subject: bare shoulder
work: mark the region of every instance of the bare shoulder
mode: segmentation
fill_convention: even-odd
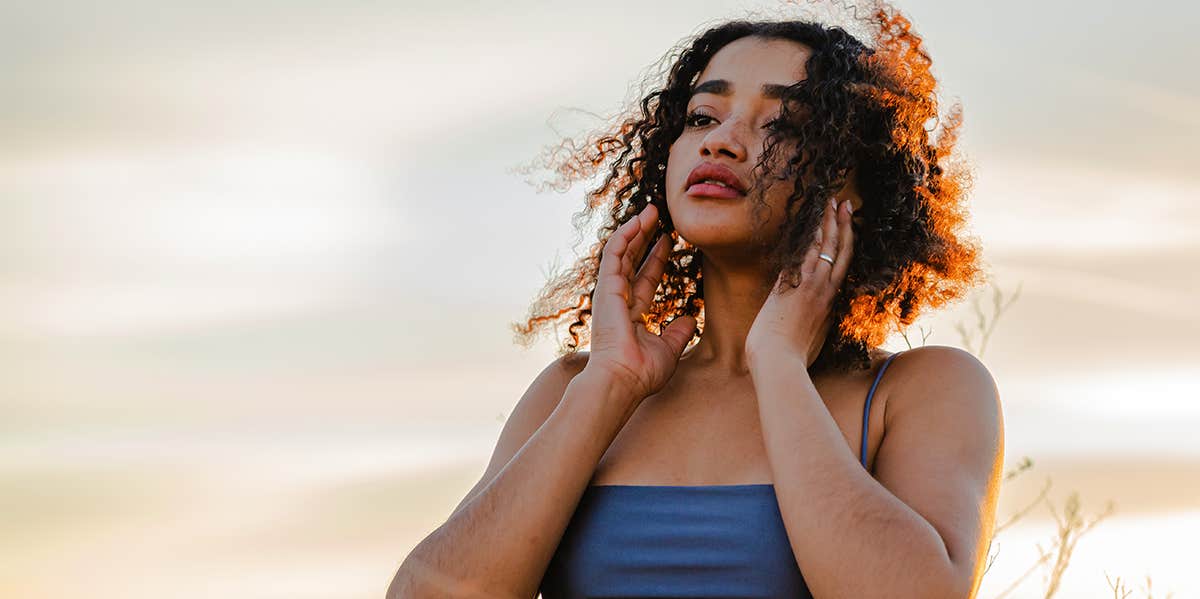
[[[564,371],[568,375],[572,377],[578,374],[587,364],[590,352],[586,350],[580,350],[575,352],[566,354],[556,359],[552,364],[556,365]]]
[[[583,371],[588,362],[589,351],[584,350],[565,354],[556,358],[549,363],[530,385],[526,392],[527,396],[531,394],[537,396],[531,401],[541,404],[543,409],[548,408],[547,415],[557,406],[567,387],[574,378]],[[526,401],[524,396],[521,401]]]
[[[1003,420],[998,390],[991,373],[977,357],[963,349],[934,345],[907,350],[893,361],[888,373],[894,376],[886,415],[884,438],[876,457],[876,479],[932,525],[941,536],[954,568],[955,596],[973,596],[985,566],[988,545],[992,535],[1004,455]]]
[[[517,401],[511,413],[506,420],[485,471],[473,488],[469,491],[452,513],[457,512],[485,487],[521,449],[556,409],[570,383],[587,365],[588,351],[577,351],[556,358],[543,368]]]
[[[953,346],[935,345],[926,345],[903,351],[891,364],[884,378],[889,379],[889,411],[886,415],[885,424],[900,411],[913,409],[912,403],[947,401],[960,405],[965,402],[971,404],[967,409],[993,413],[1000,409],[1000,400],[996,383],[990,371],[978,357],[967,351]]]
[[[554,359],[536,376],[517,403],[505,429],[511,435],[516,432],[522,446],[529,435],[523,432],[533,433],[558,405],[568,385],[586,366],[588,359],[588,351],[581,351],[565,354]]]
[[[558,406],[568,385],[586,366],[588,359],[588,351],[580,351],[569,353],[554,359],[537,375],[517,402],[501,434],[500,444],[501,454],[505,453],[504,449],[510,449],[514,454]]]

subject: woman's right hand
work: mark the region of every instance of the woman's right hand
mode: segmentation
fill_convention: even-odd
[[[662,234],[636,275],[633,271],[648,242],[659,225],[657,206],[650,204],[636,216],[617,228],[607,241],[603,250],[592,301],[590,353],[584,370],[606,376],[629,393],[632,401],[639,402],[664,387],[674,373],[680,356],[695,332],[696,318],[685,315],[676,318],[657,335],[646,329],[642,314],[648,312],[662,277],[671,249],[671,237]]]

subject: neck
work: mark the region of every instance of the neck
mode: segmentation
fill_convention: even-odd
[[[688,360],[731,375],[748,375],[749,367],[745,352],[745,344],[748,332],[772,288],[765,283],[771,275],[763,266],[762,260],[722,260],[701,252],[701,260],[704,294],[704,327],[702,337],[686,355]]]
[[[762,260],[748,262],[713,259],[701,253],[701,267],[703,275],[704,299],[703,309],[704,323],[703,334],[694,347],[682,356],[694,365],[733,376],[748,376],[750,371],[745,346],[749,331],[772,289],[767,280],[774,282],[777,275],[764,269]],[[827,317],[819,334],[822,339],[829,334],[833,320]]]

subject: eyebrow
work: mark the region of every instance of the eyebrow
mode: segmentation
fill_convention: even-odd
[[[722,79],[716,79],[703,82],[692,89],[689,94],[689,98],[701,93],[710,93],[722,96],[728,96],[731,92],[731,85],[729,81]],[[790,86],[770,83],[766,83],[761,86],[761,94],[765,97],[771,99],[778,99],[782,98],[783,94]]]

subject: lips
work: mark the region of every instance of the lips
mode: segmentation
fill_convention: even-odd
[[[723,197],[734,197],[745,193],[746,187],[734,172],[727,167],[716,163],[706,162],[692,170],[685,183],[690,192],[700,192],[704,195],[714,194]],[[715,181],[721,183],[718,184],[704,181]]]

